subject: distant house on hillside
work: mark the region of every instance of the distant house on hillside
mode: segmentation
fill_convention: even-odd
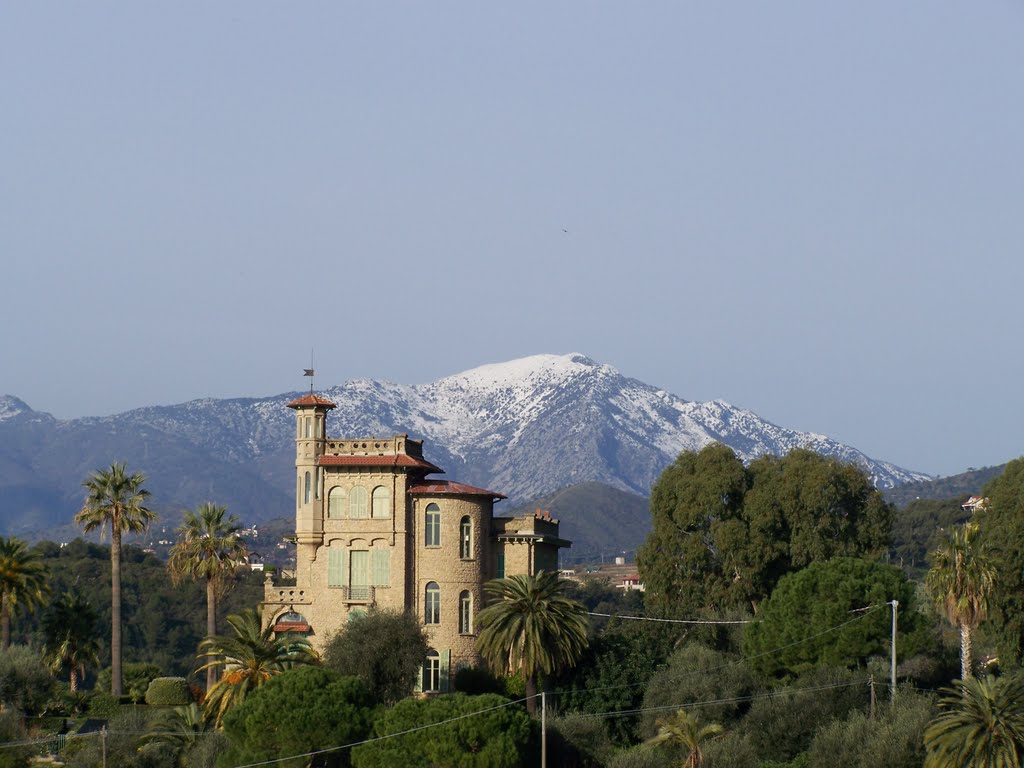
[[[632,591],[636,591],[645,592],[645,586],[638,574],[630,574],[623,577],[616,587],[627,592]]]
[[[989,499],[977,496],[972,496],[960,506],[966,512],[973,514],[979,510],[983,510],[988,506]]]
[[[421,679],[422,691],[445,692],[458,667],[478,664],[476,616],[484,604],[483,584],[492,578],[558,570],[558,550],[571,544],[559,536],[559,521],[540,510],[513,517],[494,516],[494,505],[504,494],[452,481],[427,477],[444,471],[423,457],[422,442],[401,434],[388,437],[328,438],[326,417],[335,404],[312,393],[287,404],[295,411],[296,475],[295,497],[296,543],[295,586],[266,584],[263,620],[277,632],[303,632],[318,650],[347,622],[372,607],[413,612],[424,625],[430,644]]]

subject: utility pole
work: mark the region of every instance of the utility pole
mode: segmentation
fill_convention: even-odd
[[[542,734],[541,751],[541,768],[546,768],[546,692],[542,691],[541,694],[542,714],[541,719]]]
[[[896,688],[897,647],[897,642],[898,600],[891,600],[892,610],[892,621],[891,654],[890,699],[892,704],[895,704]]]
[[[105,725],[101,729],[102,753],[102,764],[103,768],[107,768],[107,761],[106,757],[107,749],[107,729]]]
[[[870,699],[869,719],[874,721],[875,717],[875,706],[876,702],[875,683],[873,673],[869,675]]]

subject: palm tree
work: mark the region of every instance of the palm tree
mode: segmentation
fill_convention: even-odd
[[[652,745],[668,745],[681,747],[687,755],[682,764],[682,768],[700,768],[703,762],[703,746],[708,742],[724,734],[724,728],[718,724],[701,725],[698,718],[682,708],[673,715],[655,720],[658,727],[658,733],[645,743]]]
[[[535,575],[516,575],[487,582],[485,592],[497,601],[481,611],[478,616],[479,635],[476,648],[493,668],[503,673],[522,672],[525,680],[528,710],[533,714],[536,708],[537,679],[539,674],[549,675],[575,665],[588,644],[586,607],[565,595],[566,585],[556,573],[542,571]]]
[[[1024,677],[1019,675],[1012,677],[969,679],[963,680],[960,686],[946,690],[947,696],[940,701],[944,711],[925,729],[924,743],[928,753],[925,760],[925,768],[987,768],[991,766],[1020,767],[1024,758]]]
[[[240,527],[235,516],[226,517],[227,509],[209,502],[202,505],[194,512],[186,512],[183,525],[178,528],[179,540],[171,549],[168,565],[172,579],[176,584],[187,578],[198,580],[204,579],[206,583],[207,605],[207,637],[217,635],[216,616],[217,600],[229,578],[247,557],[247,550],[239,533]],[[217,677],[216,665],[208,665],[206,691],[212,689]]]
[[[11,639],[11,619],[14,612],[19,609],[33,611],[43,600],[49,589],[46,580],[46,570],[37,554],[29,550],[27,543],[17,538],[0,538],[0,646],[4,651],[10,647]]]
[[[97,613],[83,596],[77,593],[66,593],[52,605],[51,609],[43,618],[42,627],[46,640],[44,654],[53,672],[58,673],[66,668],[69,672],[69,686],[72,693],[77,692],[79,677],[84,677],[87,665],[99,665],[98,644],[96,636]]]
[[[298,665],[319,663],[319,659],[306,637],[283,632],[275,638],[271,625],[264,628],[257,610],[247,609],[241,613],[228,616],[226,620],[233,630],[233,636],[215,636],[204,639],[200,645],[200,657],[210,660],[196,671],[224,665],[224,674],[208,693],[205,702],[207,718],[213,716],[218,727],[222,724],[223,717],[230,708],[242,702],[246,695],[277,674]]]
[[[86,532],[99,528],[102,534],[109,524],[111,532],[111,595],[112,617],[111,644],[111,693],[118,696],[122,694],[121,583],[121,536],[123,532],[142,532],[156,518],[156,514],[143,505],[150,493],[142,487],[145,479],[141,473],[127,475],[124,463],[114,463],[109,470],[98,470],[82,484],[88,491],[82,508],[75,516],[74,521]]]
[[[926,577],[926,584],[939,610],[953,626],[959,628],[961,643],[961,679],[966,680],[972,677],[972,644],[973,630],[987,615],[989,595],[992,591],[995,579],[995,570],[978,539],[979,529],[976,523],[968,523],[951,533],[949,542],[932,553],[932,566]]]
[[[187,706],[181,706],[159,711],[148,725],[149,730],[142,738],[141,751],[159,756],[170,753],[175,759],[175,763],[183,768],[189,765],[189,753],[199,741],[201,737],[208,734],[209,722],[200,707],[194,703]]]

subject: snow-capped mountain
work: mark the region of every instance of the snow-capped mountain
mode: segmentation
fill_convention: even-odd
[[[336,437],[389,435],[400,431],[426,440],[425,454],[453,478],[503,492],[515,500],[526,501],[576,483],[597,481],[646,496],[661,471],[683,450],[698,449],[715,440],[729,445],[745,460],[802,446],[862,466],[878,487],[885,488],[928,477],[872,458],[825,436],[782,428],[723,401],[689,402],[579,354],[534,356],[480,367],[418,386],[357,379],[321,392],[339,406],[328,417],[329,434]],[[292,412],[283,406],[299,393],[291,392],[267,398],[193,401],[179,405],[147,407],[108,417],[60,421],[32,410],[14,397],[0,398],[0,528],[16,514],[7,499],[43,512],[32,499],[34,490],[46,491],[48,518],[65,521],[80,501],[80,482],[92,470],[122,459],[148,475],[155,502],[162,507],[186,507],[213,498],[249,520],[291,514],[293,445]]]

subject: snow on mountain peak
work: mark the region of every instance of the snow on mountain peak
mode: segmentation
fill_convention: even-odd
[[[24,413],[31,413],[32,409],[25,403],[16,397],[9,395],[4,395],[0,397],[0,422],[9,419]]]
[[[577,353],[571,353],[563,355],[539,354],[504,362],[483,365],[442,379],[434,383],[438,385],[450,384],[488,391],[510,387],[516,387],[526,384],[533,386],[541,382],[560,382],[595,369],[614,371],[610,366],[600,365],[587,356]]]

